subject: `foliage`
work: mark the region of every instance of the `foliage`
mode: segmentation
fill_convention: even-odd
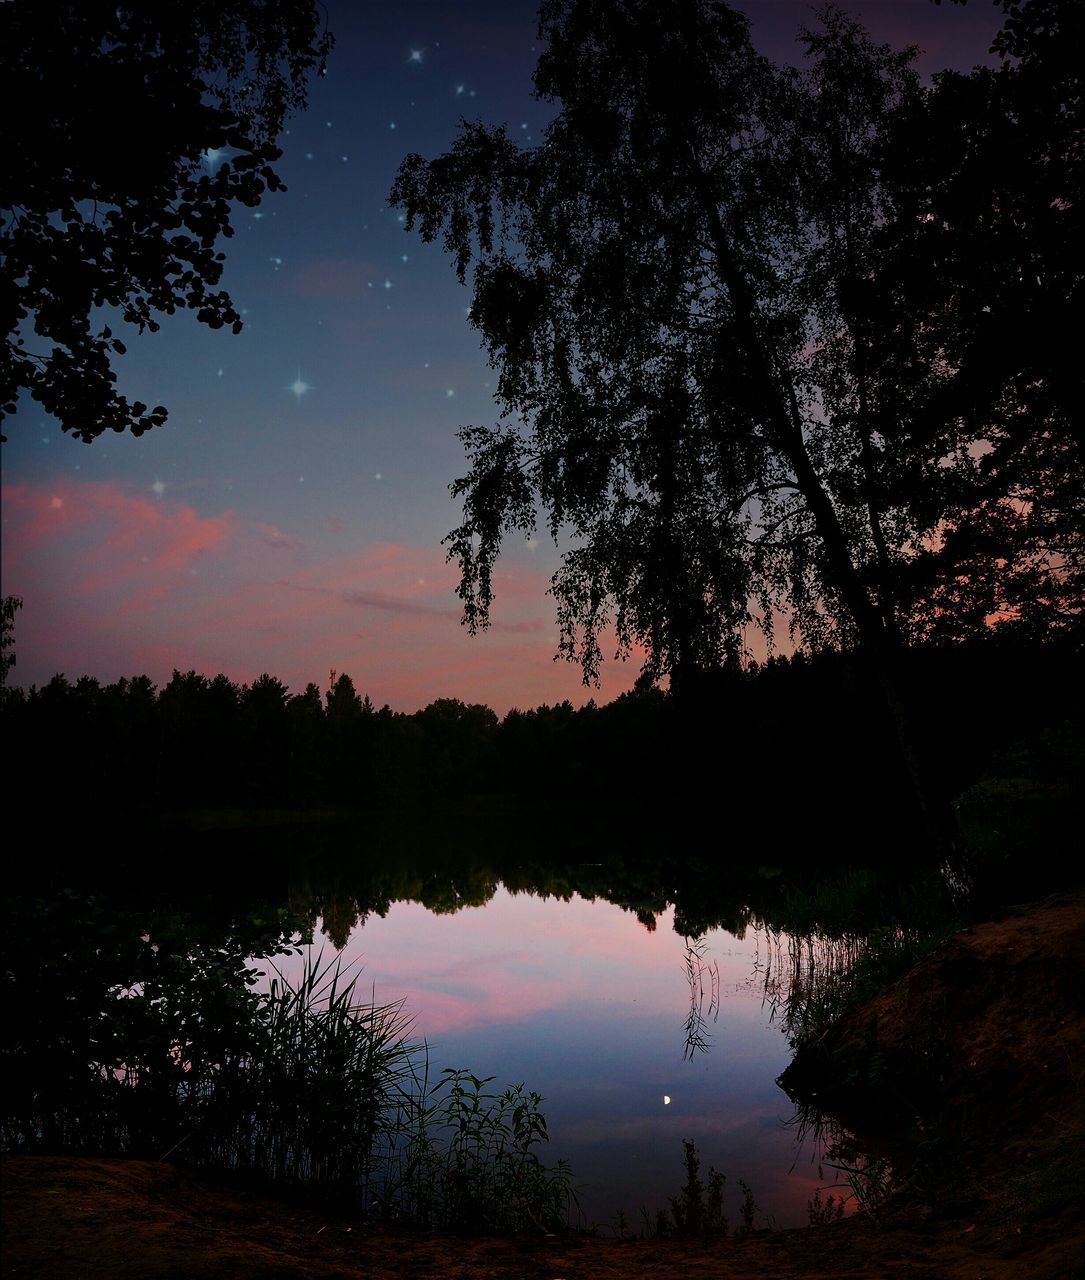
[[[266,905],[235,913],[216,899],[186,909],[164,900],[138,908],[120,897],[62,886],[36,895],[14,891],[5,899],[4,1005],[8,1021],[2,1057],[6,1082],[3,1134],[4,1147],[160,1156],[191,1132],[207,1082],[220,1074],[225,1063],[251,1052],[260,1026],[260,1001],[251,989],[257,978],[246,957],[288,950],[297,919],[285,908]]]
[[[842,1197],[837,1197],[833,1192],[823,1199],[819,1187],[808,1202],[808,1221],[810,1226],[825,1226],[841,1220],[844,1216],[846,1211],[846,1200]]]
[[[1012,895],[1019,900],[1062,886],[1049,868],[1037,868],[1036,850],[1041,847],[1050,866],[1064,868],[1065,885],[1071,885],[1082,855],[1085,820],[1081,781],[1085,773],[1085,742],[1080,725],[1068,719],[1006,746],[994,756],[985,775],[958,795],[954,806],[968,842],[960,870],[976,903],[996,903]]]
[[[895,216],[879,233],[892,264],[898,304],[890,322],[899,335],[900,315],[922,314],[923,326],[912,330],[912,358],[941,369],[935,386],[909,408],[912,436],[924,443],[940,419],[958,419],[976,441],[969,486],[947,504],[938,534],[909,567],[917,600],[915,626],[924,633],[959,636],[991,620],[1035,634],[1080,629],[1085,565],[1081,407],[1084,382],[1074,333],[1081,329],[1085,281],[1075,245],[1080,242],[1084,168],[1079,139],[1085,104],[1080,63],[1074,52],[1085,39],[1085,12],[1075,0],[1001,0],[1006,20],[994,43],[1000,65],[939,74],[927,93],[896,121],[887,157],[895,194]]]
[[[919,926],[904,915],[905,924],[889,924],[862,931],[855,926],[839,938],[800,931],[786,941],[787,960],[765,970],[765,996],[773,1017],[778,1017],[793,1050],[817,1044],[826,1032],[850,1009],[856,1008],[902,978],[963,921],[951,911],[943,889],[944,914],[939,927],[928,918]],[[863,1070],[870,1077],[880,1076],[881,1065],[876,1049],[864,1057]],[[793,918],[793,926],[801,929],[801,917]]]
[[[860,1211],[875,1219],[879,1217],[886,1203],[895,1189],[893,1168],[888,1160],[881,1156],[870,1156],[828,1164],[843,1176],[851,1197]]]
[[[204,1081],[190,1086],[197,1092],[192,1139],[186,1145],[186,1157],[225,1168],[255,1172],[265,1179],[312,1187],[350,1201],[371,1196],[399,1132],[401,1111],[409,1110],[422,1045],[407,1038],[409,1026],[400,1002],[386,1005],[365,1004],[356,999],[357,975],[345,982],[338,958],[325,962],[321,953],[309,956],[296,986],[278,972],[266,997],[259,1000],[252,1041]]]
[[[552,810],[555,803],[583,814],[619,797],[621,810],[664,809],[676,798],[721,791],[735,796],[728,819],[743,835],[762,831],[755,797],[788,789],[798,822],[831,797],[834,823],[853,832],[900,824],[901,791],[869,744],[885,727],[849,657],[824,652],[812,658],[798,655],[703,681],[693,706],[657,689],[634,691],[605,706],[560,704],[510,710],[500,721],[489,707],[442,698],[410,716],[381,707],[351,691],[345,712],[312,684],[296,695],[268,674],[247,685],[180,670],[159,690],[144,676],[103,684],[88,676],[72,682],[60,674],[38,689],[11,688],[4,730],[22,749],[9,763],[10,776],[31,794],[44,784],[35,762],[51,740],[63,740],[79,767],[68,780],[69,794],[96,805],[138,803],[161,809],[292,807],[403,808],[477,804],[498,794]],[[981,779],[993,753],[1020,738],[1082,717],[1075,684],[1077,649],[1066,642],[1041,645],[1007,638],[911,648],[898,673],[923,730],[920,742],[947,800]],[[791,745],[766,772],[759,754],[784,738]]]
[[[226,925],[210,916],[149,910],[67,892],[54,901],[15,899],[9,904],[8,938],[33,925],[35,945],[46,946],[44,961],[34,964],[28,951],[9,954],[3,982],[7,1020],[2,1147],[14,1150],[173,1158],[316,1192],[359,1210],[421,1225],[471,1231],[553,1229],[566,1223],[572,1198],[572,1173],[562,1161],[547,1169],[534,1148],[548,1137],[539,1095],[517,1085],[499,1094],[484,1091],[491,1080],[449,1068],[429,1091],[426,1045],[411,1038],[401,1003],[378,1005],[357,999],[357,977],[343,973],[339,960],[310,952],[296,984],[277,970],[267,991],[252,990],[259,973],[244,962],[250,946],[267,954],[296,951],[291,918],[283,911]]]
[[[700,1157],[692,1140],[683,1140],[683,1156],[686,1178],[678,1195],[670,1197],[670,1210],[659,1209],[653,1222],[644,1213],[645,1234],[660,1236],[708,1236],[727,1237],[730,1225],[723,1206],[727,1178],[713,1167],[709,1169],[707,1185],[702,1178],[700,1171]],[[741,1193],[738,1212],[740,1223],[735,1235],[746,1235],[752,1231],[757,1212],[757,1206],[749,1185],[740,1178],[737,1183]],[[624,1219],[618,1226],[624,1231]]]
[[[495,1077],[480,1078],[465,1069],[446,1068],[425,1100],[425,1106],[408,1138],[401,1160],[403,1175],[388,1182],[383,1212],[419,1225],[468,1232],[516,1232],[533,1229],[552,1231],[567,1224],[575,1198],[571,1169],[560,1159],[552,1169],[542,1163],[535,1148],[549,1139],[540,1095],[519,1083],[498,1093],[486,1090]]]
[[[24,604],[20,597],[12,595],[3,597],[0,607],[0,688],[6,688],[8,673],[16,664],[16,656],[14,650],[14,620],[16,611]]]
[[[87,443],[108,429],[139,435],[166,420],[166,408],[130,401],[116,390],[110,358],[125,351],[113,314],[142,333],[160,328],[155,315],[188,308],[209,327],[241,329],[242,319],[225,291],[218,289],[224,255],[216,250],[219,237],[232,235],[231,205],[257,206],[265,192],[284,189],[271,164],[282,154],[274,143],[288,114],[305,107],[307,75],[323,68],[332,39],[321,31],[321,9],[313,0],[229,0],[157,3],[45,0],[0,5],[0,115],[5,120],[7,160],[0,188],[0,252],[4,259],[0,305],[6,337],[0,360],[0,419],[14,412],[18,393],[23,390]],[[28,324],[46,346],[37,352],[28,345]]]
[[[498,373],[499,424],[463,428],[471,468],[451,489],[463,502],[463,522],[445,541],[460,566],[464,619],[471,630],[486,626],[494,596],[492,570],[504,538],[532,532],[539,507],[564,554],[553,580],[563,652],[595,679],[608,627],[622,656],[643,645],[648,677],[717,668],[745,655],[745,628],[760,625],[771,644],[778,610],[805,647],[857,646],[875,672],[920,809],[936,810],[899,678],[900,647],[926,636],[976,636],[997,625],[1073,631],[1080,621],[1081,514],[1080,362],[1069,355],[1084,292],[1071,240],[1080,235],[1080,72],[1071,54],[1082,8],[1071,0],[1008,3],[1000,69],[921,84],[905,52],[873,43],[853,19],[827,8],[802,36],[808,59],[802,70],[772,66],[751,47],[746,17],[724,4],[674,0],[548,0],[541,9],[537,95],[558,109],[539,146],[520,148],[503,129],[466,121],[446,155],[405,157],[391,193],[409,228],[445,247],[472,294],[471,318]],[[1020,339],[1021,310],[1037,319],[1033,335]]]
[[[673,1222],[673,1233],[679,1235],[702,1235],[707,1234],[727,1236],[728,1224],[723,1207],[723,1194],[726,1182],[725,1177],[712,1167],[709,1171],[707,1189],[700,1176],[700,1160],[692,1140],[683,1140],[684,1161],[686,1172],[686,1181],[678,1195],[670,1198],[670,1211]]]

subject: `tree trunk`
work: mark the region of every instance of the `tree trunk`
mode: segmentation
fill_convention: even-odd
[[[769,442],[792,469],[823,548],[828,576],[847,608],[855,627],[863,654],[884,702],[917,811],[926,833],[941,851],[948,852],[952,842],[953,822],[946,805],[934,801],[915,739],[897,671],[899,646],[861,582],[840,519],[807,451],[794,386],[784,370],[774,368],[756,324],[757,303],[732,253],[730,240],[709,182],[690,147],[690,173],[707,220],[720,274],[732,301],[736,329],[754,373]]]

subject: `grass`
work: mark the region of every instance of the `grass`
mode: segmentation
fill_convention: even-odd
[[[385,1181],[382,1206],[385,1216],[429,1228],[453,1229],[467,1233],[514,1232],[534,1229],[550,1233],[567,1225],[577,1206],[571,1168],[561,1159],[551,1168],[542,1162],[536,1148],[548,1140],[546,1121],[540,1107],[543,1098],[520,1083],[501,1090],[490,1089],[495,1077],[480,1078],[466,1069],[445,1068],[433,1089],[421,1091],[410,1123],[404,1127],[395,1157],[396,1173]]]
[[[669,1197],[669,1209],[659,1208],[653,1216],[643,1207],[640,1212],[640,1235],[645,1238],[690,1237],[727,1237],[732,1229],[725,1211],[726,1177],[713,1167],[709,1168],[707,1182],[701,1177],[701,1160],[694,1141],[686,1139],[682,1141],[686,1180],[677,1195]],[[737,1179],[740,1192],[736,1236],[747,1235],[753,1230],[758,1208],[750,1187],[743,1179]],[[621,1239],[633,1234],[628,1216],[620,1210],[610,1224],[612,1232]]]
[[[338,958],[325,963],[321,953],[309,958],[296,986],[277,971],[269,993],[260,1002],[247,1045],[213,1070],[196,1092],[190,1157],[203,1164],[248,1171],[272,1182],[311,1186],[345,1197],[369,1197],[403,1126],[403,1116],[412,1111],[424,1045],[409,1038],[410,1021],[399,1004],[365,1003],[357,998],[357,976],[346,980]]]
[[[431,1088],[427,1045],[413,1036],[401,1002],[380,1004],[359,999],[357,977],[319,952],[307,957],[300,979],[293,983],[277,970],[266,994],[253,991],[219,973],[223,994],[215,1026],[207,1025],[204,985],[212,968],[192,977],[112,989],[106,1010],[88,1016],[88,1024],[111,1027],[109,1045],[95,1045],[92,1034],[64,1060],[63,1069],[48,1078],[20,1057],[20,1088],[7,1091],[3,1132],[5,1149],[171,1158],[202,1167],[248,1174],[264,1182],[317,1193],[323,1202],[425,1228],[473,1231],[555,1230],[567,1224],[575,1199],[571,1170],[561,1160],[550,1169],[537,1152],[548,1137],[541,1096],[519,1084],[500,1090],[466,1070],[446,1069]]]

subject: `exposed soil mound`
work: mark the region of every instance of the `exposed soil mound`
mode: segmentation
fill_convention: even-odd
[[[913,1163],[939,1189],[932,1203],[918,1182],[874,1219],[862,1215],[828,1226],[723,1241],[607,1240],[581,1236],[472,1239],[390,1233],[173,1166],[144,1162],[19,1155],[4,1162],[4,1277],[223,1280],[438,1277],[442,1280],[578,1280],[684,1278],[826,1280],[832,1277],[912,1277],[930,1280],[1064,1280],[1085,1275],[1082,1158],[1085,1142],[1085,894],[1050,900],[956,935],[897,986],[836,1027],[788,1073],[794,1088],[800,1082],[854,1115],[870,1117],[870,1100],[890,1098],[902,1134],[909,1129],[929,1159]]]
[[[861,1128],[884,1132],[888,1119],[901,1134],[913,1127],[931,1142],[944,1138],[960,1153],[989,1165],[992,1160],[1022,1158],[1027,1147],[1085,1130],[1085,895],[1066,895],[1007,912],[1004,917],[956,933],[890,989],[833,1025],[821,1040],[803,1047],[782,1077],[782,1084],[797,1097],[816,1098],[819,1106]]]

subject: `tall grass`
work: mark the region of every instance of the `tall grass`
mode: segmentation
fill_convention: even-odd
[[[365,1198],[403,1127],[403,1116],[413,1111],[425,1045],[409,1038],[410,1022],[400,1002],[386,1004],[366,1003],[357,998],[357,975],[346,981],[338,957],[326,963],[321,953],[308,958],[299,981],[293,986],[278,969],[268,994],[260,1002],[253,1037],[240,1053],[219,1065],[193,1096],[193,1132],[188,1157],[203,1163],[250,1171],[270,1181],[317,1186],[323,1191]]]
[[[382,1207],[385,1215],[430,1227],[449,1227],[466,1232],[516,1232],[535,1229],[551,1232],[567,1225],[578,1207],[571,1169],[562,1159],[551,1168],[542,1162],[536,1148],[548,1139],[546,1120],[540,1108],[542,1097],[521,1083],[502,1090],[490,1090],[494,1077],[479,1078],[466,1069],[446,1068],[433,1088],[418,1095],[416,1107],[401,1132],[386,1169]]]
[[[292,983],[278,968],[266,994],[236,988],[231,1025],[201,1026],[183,992],[156,987],[116,989],[110,998],[131,1002],[135,1013],[154,1011],[154,1019],[132,1018],[133,1032],[95,1062],[89,1040],[86,1058],[75,1052],[52,1080],[36,1075],[25,1059],[19,1088],[7,1094],[2,1145],[8,1150],[43,1150],[172,1158],[205,1167],[247,1173],[267,1182],[309,1190],[367,1214],[431,1228],[489,1231],[552,1230],[567,1224],[574,1201],[570,1169],[560,1160],[552,1170],[541,1162],[536,1148],[548,1138],[540,1097],[520,1084],[498,1092],[466,1070],[447,1069],[431,1088],[426,1042],[414,1038],[401,1002],[379,1004],[358,998],[358,979],[319,952],[306,959],[300,979]]]

